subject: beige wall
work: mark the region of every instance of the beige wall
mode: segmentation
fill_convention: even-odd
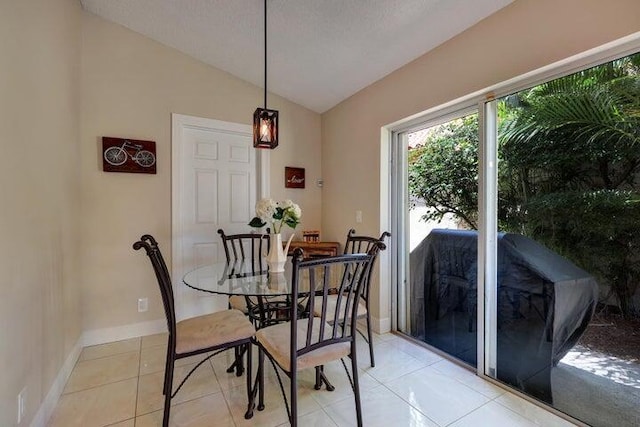
[[[150,233],[158,238],[169,264],[171,251],[171,112],[251,125],[253,110],[263,102],[263,93],[261,89],[133,32],[84,12],[82,34],[82,108],[81,149],[83,217],[82,221],[83,255],[83,330],[89,331],[163,318],[162,304],[151,268],[143,254],[134,252],[130,246],[144,233]],[[288,197],[298,202],[303,210],[303,220],[299,230],[320,227],[321,191],[310,182],[320,177],[320,115],[277,97],[269,96],[269,107],[280,110],[280,146],[271,153],[271,196],[278,199]],[[113,136],[157,141],[157,175],[103,173],[99,145],[101,136]],[[284,189],[284,166],[306,167],[307,189],[300,190]],[[136,302],[140,296],[149,296],[149,312],[138,314]]]
[[[515,2],[434,50],[361,91],[324,114],[322,118],[322,149],[324,185],[323,197],[322,228],[327,239],[342,239],[348,229],[354,227],[366,234],[379,234],[380,208],[380,127],[425,110],[640,30],[640,2],[636,0],[516,0]],[[379,294],[388,295],[389,284],[383,284],[382,291],[374,284],[372,301],[376,317],[388,318],[390,309],[387,298],[379,299]],[[363,224],[355,224],[355,210],[363,210]]]
[[[78,233],[80,222],[79,181],[80,162],[78,140],[79,114],[80,38],[81,12],[78,0],[48,0],[0,1],[0,205],[0,270],[3,276],[0,291],[0,361],[2,375],[0,382],[0,426],[10,426],[16,423],[18,393],[27,386],[26,420],[20,425],[29,425],[54,380],[81,334]]]

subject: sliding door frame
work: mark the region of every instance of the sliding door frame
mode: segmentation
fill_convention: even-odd
[[[407,135],[412,132],[442,124],[471,114],[478,113],[478,103],[470,103],[465,106],[457,105],[446,111],[440,111],[441,115],[435,115],[427,119],[392,132],[390,147],[391,164],[390,183],[390,216],[392,220],[389,229],[392,235],[396,237],[396,246],[392,248],[391,283],[398,283],[397,291],[392,293],[391,297],[392,305],[392,330],[404,330],[408,327],[407,320],[407,314],[410,309],[410,301],[406,292],[410,277],[408,253],[409,253],[409,240],[406,232],[409,222],[409,210],[404,208],[409,205],[408,191],[402,191],[408,189]]]

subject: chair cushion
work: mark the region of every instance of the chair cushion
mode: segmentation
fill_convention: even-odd
[[[291,326],[290,321],[258,330],[255,338],[273,358],[285,371],[290,372],[290,346]],[[349,355],[351,347],[350,342],[342,342],[325,346],[298,357],[297,362],[297,369],[299,370],[324,364],[331,361],[336,360]],[[308,326],[308,319],[300,319],[297,324],[297,337],[298,349],[304,347]],[[312,335],[312,341],[317,343],[320,330],[320,322],[316,320],[313,324]],[[325,322],[325,337],[331,336],[332,326]]]
[[[248,311],[245,298],[246,297],[238,295],[234,295],[229,297],[229,304],[232,309],[235,309],[240,311],[245,314],[249,312]]]
[[[337,301],[337,295],[329,295],[327,298],[327,318],[333,318],[336,309]],[[357,311],[357,317],[364,316],[367,314],[367,310],[365,304],[359,297],[358,299],[359,301]],[[316,305],[318,306],[314,306],[314,317],[320,317],[322,308],[321,304]],[[339,314],[339,320],[341,320],[345,317],[343,316],[344,310],[344,305],[347,297],[343,296],[341,311]],[[350,307],[353,303],[353,300],[350,305]]]
[[[255,329],[251,323],[241,311],[231,309],[191,318],[181,321],[176,324],[176,353],[181,354],[222,345],[236,341],[251,338],[255,333]]]

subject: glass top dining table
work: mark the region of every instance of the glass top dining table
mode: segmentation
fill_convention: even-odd
[[[250,263],[235,263],[217,262],[197,268],[184,275],[183,280],[184,284],[193,289],[209,293],[233,296],[244,296],[248,315],[258,328],[264,327],[289,320],[290,301],[291,293],[292,262],[289,258],[285,264],[285,271],[277,273],[253,269]],[[307,309],[303,306],[309,291],[309,284],[308,275],[304,274],[298,280],[299,298],[299,315],[304,316],[308,315]]]
[[[291,294],[291,274],[292,266],[289,259],[285,265],[285,271],[280,273],[274,273],[266,271],[266,264],[262,264],[264,268],[262,271],[252,268],[251,263],[237,263],[217,262],[197,268],[185,274],[183,278],[184,284],[196,290],[212,293],[233,296],[279,296]]]

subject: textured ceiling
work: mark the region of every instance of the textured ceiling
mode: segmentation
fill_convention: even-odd
[[[355,93],[463,31],[514,0],[268,0],[268,90],[317,112],[322,113]],[[80,0],[85,9],[250,82],[260,87],[264,87],[263,4],[262,0]]]

